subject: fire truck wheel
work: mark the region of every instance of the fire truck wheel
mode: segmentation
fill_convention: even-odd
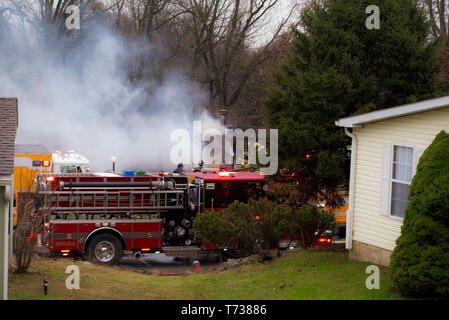
[[[114,235],[108,234],[101,234],[94,237],[91,241],[88,246],[88,257],[91,262],[99,264],[105,264],[109,265],[118,264],[122,258],[123,252],[123,248],[121,242]]]

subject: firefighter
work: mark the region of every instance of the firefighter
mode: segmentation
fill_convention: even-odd
[[[244,158],[242,163],[239,164],[239,168],[242,169],[246,169],[250,168],[250,165],[248,161],[248,154],[246,151],[244,154]],[[240,157],[239,160],[241,160]]]
[[[178,168],[174,170],[173,173],[182,173],[183,171],[183,164],[181,163],[179,163],[177,167]]]
[[[247,168],[251,167],[250,166],[249,162],[248,161],[248,157],[247,152],[245,156],[244,155],[244,160],[242,164],[242,167]]]
[[[201,172],[202,168],[204,164],[204,162],[202,160],[198,163],[200,164],[195,165],[194,168],[193,172]]]

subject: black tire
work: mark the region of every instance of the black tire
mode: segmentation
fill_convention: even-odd
[[[88,254],[88,259],[93,263],[105,265],[113,265],[119,263],[123,255],[123,248],[122,244],[119,239],[115,236],[110,234],[104,233],[96,236],[90,241],[87,252]]]

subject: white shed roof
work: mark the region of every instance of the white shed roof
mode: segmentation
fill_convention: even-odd
[[[88,159],[82,155],[79,154],[71,150],[64,154],[58,151],[52,154],[52,157],[53,163],[62,165],[65,164],[72,164],[87,165],[90,163]]]
[[[339,119],[334,123],[338,126],[343,127],[359,127],[365,124],[369,123],[402,116],[431,110],[449,106],[449,96],[443,96],[445,97],[436,98],[427,100],[405,105],[375,111],[355,116],[348,117]]]

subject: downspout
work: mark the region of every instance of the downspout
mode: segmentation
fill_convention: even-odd
[[[352,139],[351,152],[350,176],[349,187],[349,201],[348,210],[346,216],[346,243],[345,247],[349,250],[352,249],[353,223],[354,203],[355,196],[354,194],[355,184],[355,173],[356,165],[357,143],[357,139],[354,133],[350,132],[348,127],[345,127],[345,134]]]
[[[13,256],[14,258],[13,251],[14,253],[13,248],[14,240],[13,242],[14,228],[14,219],[13,215],[14,209],[13,210],[14,188],[14,174],[12,174],[11,177],[11,182],[9,200],[10,201],[9,206],[9,266],[13,268]]]
[[[4,193],[0,195],[4,199],[0,199],[0,201],[4,207],[4,212],[0,213],[0,216],[4,214],[3,229],[2,231],[3,237],[0,241],[2,245],[0,248],[0,260],[3,265],[2,266],[3,274],[0,274],[0,277],[3,278],[3,287],[0,288],[0,295],[3,300],[8,300],[8,287],[9,253],[8,249],[9,245],[9,235],[8,237],[9,230],[8,225],[9,221],[9,217],[10,189],[12,184],[10,180],[6,180],[5,183],[1,183],[2,181],[0,180],[0,187],[4,187]]]

